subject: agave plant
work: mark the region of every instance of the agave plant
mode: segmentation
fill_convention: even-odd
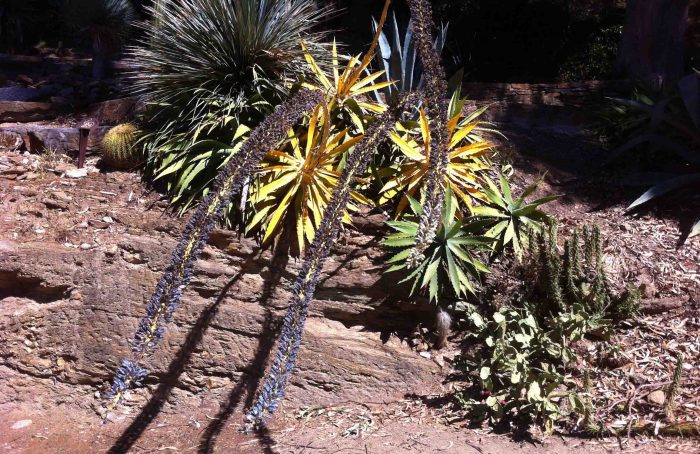
[[[379,35],[377,34],[368,52],[364,56],[360,55],[344,59],[348,61],[340,73],[340,58],[335,40],[331,52],[332,64],[332,71],[329,75],[316,61],[310,53],[305,54],[312,75],[312,79],[303,84],[306,88],[320,89],[326,92],[330,98],[329,107],[336,123],[352,124],[359,132],[364,132],[367,122],[367,114],[380,114],[386,110],[386,104],[369,100],[364,95],[386,87],[392,85],[394,81],[376,82],[384,73],[383,71],[371,73],[368,69]],[[307,49],[306,44],[303,49]]]
[[[305,54],[310,53],[323,61],[326,47],[319,44],[323,35],[313,30],[315,25],[328,14],[329,9],[318,9],[314,0],[184,0],[161,2],[151,11],[156,27],[147,22],[139,25],[144,35],[139,46],[131,49],[130,59],[137,69],[133,77],[136,92],[144,96],[149,105],[148,120],[154,132],[144,138],[144,145],[149,155],[148,172],[167,182],[170,197],[184,210],[208,192],[218,170],[222,168],[247,137],[248,131],[256,126],[274,107],[289,96],[291,85],[306,73]],[[300,47],[301,39],[308,43],[306,51]]]
[[[332,132],[331,121],[328,106],[324,103],[314,110],[308,122],[296,130],[290,130],[286,141],[281,148],[270,150],[257,173],[260,179],[252,189],[250,200],[255,212],[247,227],[248,231],[260,227],[264,230],[263,243],[267,243],[280,235],[287,221],[291,222],[296,233],[298,251],[303,252],[306,244],[312,242],[332,193],[339,181],[341,158],[361,140],[362,136],[350,137],[348,129]],[[370,202],[357,192],[353,192],[352,196],[357,200],[366,203]],[[353,205],[349,204],[348,209],[355,210]],[[349,221],[347,214],[344,220]]]
[[[493,151],[494,145],[484,140],[480,132],[494,130],[487,127],[488,123],[481,122],[479,118],[489,106],[480,108],[466,116],[463,110],[466,99],[460,99],[459,92],[454,92],[449,108],[450,120],[447,125],[448,131],[448,157],[447,170],[444,175],[443,186],[453,192],[460,215],[467,215],[471,209],[473,199],[483,199],[484,195],[480,187],[480,176],[492,168],[488,155]],[[384,203],[395,198],[400,197],[395,214],[400,215],[408,205],[409,197],[415,197],[425,186],[435,145],[432,139],[431,126],[426,114],[425,109],[421,109],[417,125],[410,124],[406,127],[400,127],[390,133],[390,139],[401,154],[400,165],[384,169],[383,174],[393,174],[382,188],[380,203]],[[414,135],[419,135],[418,140],[414,139]]]
[[[470,293],[475,293],[475,283],[479,281],[480,274],[489,272],[488,268],[476,258],[472,252],[485,249],[493,242],[490,238],[474,235],[474,231],[456,216],[457,208],[456,200],[453,196],[451,190],[447,187],[441,223],[434,240],[424,253],[425,259],[415,268],[409,267],[407,261],[415,244],[419,225],[418,220],[423,213],[420,203],[408,195],[411,215],[399,221],[390,221],[386,223],[398,232],[388,236],[384,242],[385,246],[402,248],[402,250],[389,259],[388,263],[393,265],[386,272],[402,271],[408,275],[400,283],[413,281],[411,293],[419,289],[426,291],[431,301],[437,302],[449,287],[456,297],[463,297]]]
[[[497,252],[503,251],[508,245],[512,245],[516,257],[520,258],[527,243],[528,232],[533,229],[541,232],[544,225],[551,223],[551,218],[539,208],[543,205],[558,198],[558,196],[547,196],[531,202],[526,201],[527,197],[534,192],[541,180],[538,180],[523,191],[519,197],[514,197],[509,183],[503,174],[499,174],[499,187],[487,176],[482,177],[486,184],[483,188],[483,194],[487,197],[482,205],[473,207],[473,214],[481,219],[480,224],[487,228],[485,236],[496,239],[493,250]]]
[[[121,48],[124,39],[130,30],[133,22],[136,17],[134,9],[129,0],[66,0],[63,11],[65,20],[71,27],[82,33],[87,33],[91,36],[93,55],[93,78],[100,79],[105,76],[110,64],[110,60]]]
[[[626,116],[631,118],[632,137],[611,155],[609,162],[619,158],[626,153],[644,146],[650,146],[657,150],[672,154],[678,159],[689,164],[695,171],[679,174],[664,174],[659,172],[651,174],[636,175],[635,179],[654,182],[653,186],[638,198],[627,208],[628,213],[664,196],[695,194],[700,186],[700,174],[697,170],[700,165],[700,75],[697,71],[678,82],[676,92],[668,97],[655,101],[648,97],[639,97],[631,100],[615,99],[618,104],[632,111]],[[691,228],[686,234],[686,238],[700,234],[700,213]]]
[[[380,52],[376,54],[375,58],[379,67],[383,68],[383,75],[387,82],[393,81],[393,84],[388,84],[375,93],[384,95],[382,101],[389,103],[395,102],[399,94],[416,90],[421,88],[423,84],[423,69],[417,54],[413,37],[413,21],[410,20],[402,38],[395,12],[392,12],[391,26],[392,30],[390,38],[382,29],[379,41]],[[437,53],[442,53],[447,38],[448,25],[442,24],[439,29],[434,43],[434,47]],[[378,22],[372,18],[372,25],[375,32],[378,28]]]

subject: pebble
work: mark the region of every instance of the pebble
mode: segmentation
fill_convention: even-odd
[[[80,248],[84,250],[88,250],[92,248],[93,246],[90,244],[86,243],[82,243],[80,246]]]
[[[25,428],[31,425],[34,422],[30,419],[26,419],[24,420],[20,420],[14,423],[10,428],[15,430]]]
[[[665,402],[665,395],[664,391],[660,390],[656,390],[647,395],[647,400],[650,402],[655,404],[659,406],[663,406]]]
[[[65,175],[66,176],[70,178],[74,178],[74,179],[86,177],[88,172],[86,168],[81,168],[83,169],[70,169],[66,170]]]

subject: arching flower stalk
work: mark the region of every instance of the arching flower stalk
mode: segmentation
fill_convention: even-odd
[[[428,173],[426,181],[423,205],[423,215],[420,220],[416,240],[416,244],[408,258],[409,267],[415,267],[422,262],[424,252],[432,242],[436,234],[440,221],[444,196],[444,189],[442,181],[446,173],[449,160],[448,151],[449,133],[447,125],[448,111],[447,98],[447,83],[444,69],[441,64],[440,56],[433,45],[432,32],[433,24],[431,4],[426,0],[409,0],[408,2],[412,18],[416,47],[424,69],[424,86],[422,90],[423,102],[427,116],[431,123],[432,148],[436,153],[431,153]]]
[[[242,185],[267,152],[284,139],[289,128],[301,118],[304,113],[311,110],[325,99],[320,91],[304,90],[276,108],[253,132],[250,137],[217,177],[213,191],[204,199],[191,217],[173,254],[169,265],[162,276],[146,308],[147,315],[142,319],[131,343],[132,349],[131,359],[124,360],[115,377],[111,388],[103,405],[108,412],[114,409],[119,403],[128,389],[139,385],[148,372],[139,365],[139,361],[146,355],[153,351],[162,338],[166,325],[170,320],[192,275],[193,266],[205,244],[208,237],[232,196],[239,191]]]
[[[401,103],[382,115],[367,129],[364,139],[357,144],[356,148],[348,159],[338,184],[324,213],[323,219],[311,245],[307,251],[300,271],[293,286],[287,312],[284,318],[275,356],[253,405],[249,410],[245,418],[244,430],[249,431],[259,426],[276,411],[279,402],[284,396],[286,383],[292,373],[301,342],[309,305],[311,301],[326,258],[338,236],[343,217],[349,201],[353,182],[365,172],[370,160],[376,149],[383,140],[403,109],[415,104],[416,96],[412,94],[405,97]]]

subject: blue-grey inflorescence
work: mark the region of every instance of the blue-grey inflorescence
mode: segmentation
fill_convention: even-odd
[[[440,55],[433,45],[432,30],[434,25],[431,4],[426,0],[408,0],[416,45],[424,70],[424,85],[422,89],[423,105],[431,125],[431,141],[429,159],[429,168],[424,190],[423,213],[420,219],[416,239],[416,244],[408,259],[408,266],[415,267],[422,262],[424,252],[432,243],[439,226],[444,198],[444,189],[443,180],[446,174],[449,161],[449,132],[447,127],[448,105],[446,101],[447,87],[445,72],[440,60]]]
[[[284,319],[272,365],[267,373],[253,405],[249,410],[245,418],[244,430],[248,431],[258,427],[273,414],[284,395],[286,383],[292,373],[301,343],[309,304],[313,296],[325,260],[338,236],[343,217],[350,199],[353,182],[366,171],[369,161],[376,149],[385,138],[390,128],[394,126],[399,113],[408,106],[414,106],[417,99],[415,94],[409,94],[399,104],[382,115],[368,128],[364,137],[356,146],[349,158],[324,213],[323,219],[305,256],[302,267],[294,283],[288,309]]]
[[[286,136],[287,132],[303,115],[325,100],[323,95],[320,91],[304,90],[276,108],[251,134],[239,151],[219,174],[215,183],[214,189],[199,205],[187,224],[180,240],[172,256],[171,261],[161,278],[146,309],[146,315],[141,321],[132,342],[132,358],[123,362],[114,380],[111,391],[103,405],[108,411],[116,406],[130,387],[138,386],[145,376],[147,371],[137,364],[142,358],[156,347],[162,338],[166,325],[170,320],[192,275],[193,265],[204,246],[208,237],[232,196],[238,192],[244,182],[270,149],[274,148]]]

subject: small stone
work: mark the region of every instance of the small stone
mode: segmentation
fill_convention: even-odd
[[[124,255],[124,259],[127,263],[136,264],[142,264],[146,262],[141,256],[141,255],[137,253],[133,254],[125,251]]]
[[[113,245],[111,246],[105,250],[105,255],[111,257],[115,256],[118,253],[119,249],[116,245]]]
[[[66,193],[62,191],[55,191],[53,192],[52,193],[52,197],[53,199],[65,202],[69,202],[73,200],[71,196],[70,196]]]
[[[420,352],[419,355],[424,358],[429,359],[431,358],[431,354],[428,352]]]
[[[88,250],[92,248],[93,246],[90,244],[86,243],[82,243],[80,246],[80,248],[84,250]]]
[[[663,406],[665,402],[665,393],[661,390],[656,390],[647,395],[647,399],[649,402],[659,406]]]
[[[99,220],[89,220],[88,223],[91,226],[98,229],[104,229],[109,227],[109,223]]]
[[[24,420],[20,420],[14,423],[10,428],[16,430],[25,428],[31,425],[34,422],[30,419],[26,419]]]
[[[87,176],[88,171],[85,167],[81,169],[70,169],[65,172],[65,176],[76,179],[78,178],[82,178],[86,176]]]
[[[114,221],[110,216],[106,216],[102,218],[102,221],[108,224],[110,224],[114,222]]]

